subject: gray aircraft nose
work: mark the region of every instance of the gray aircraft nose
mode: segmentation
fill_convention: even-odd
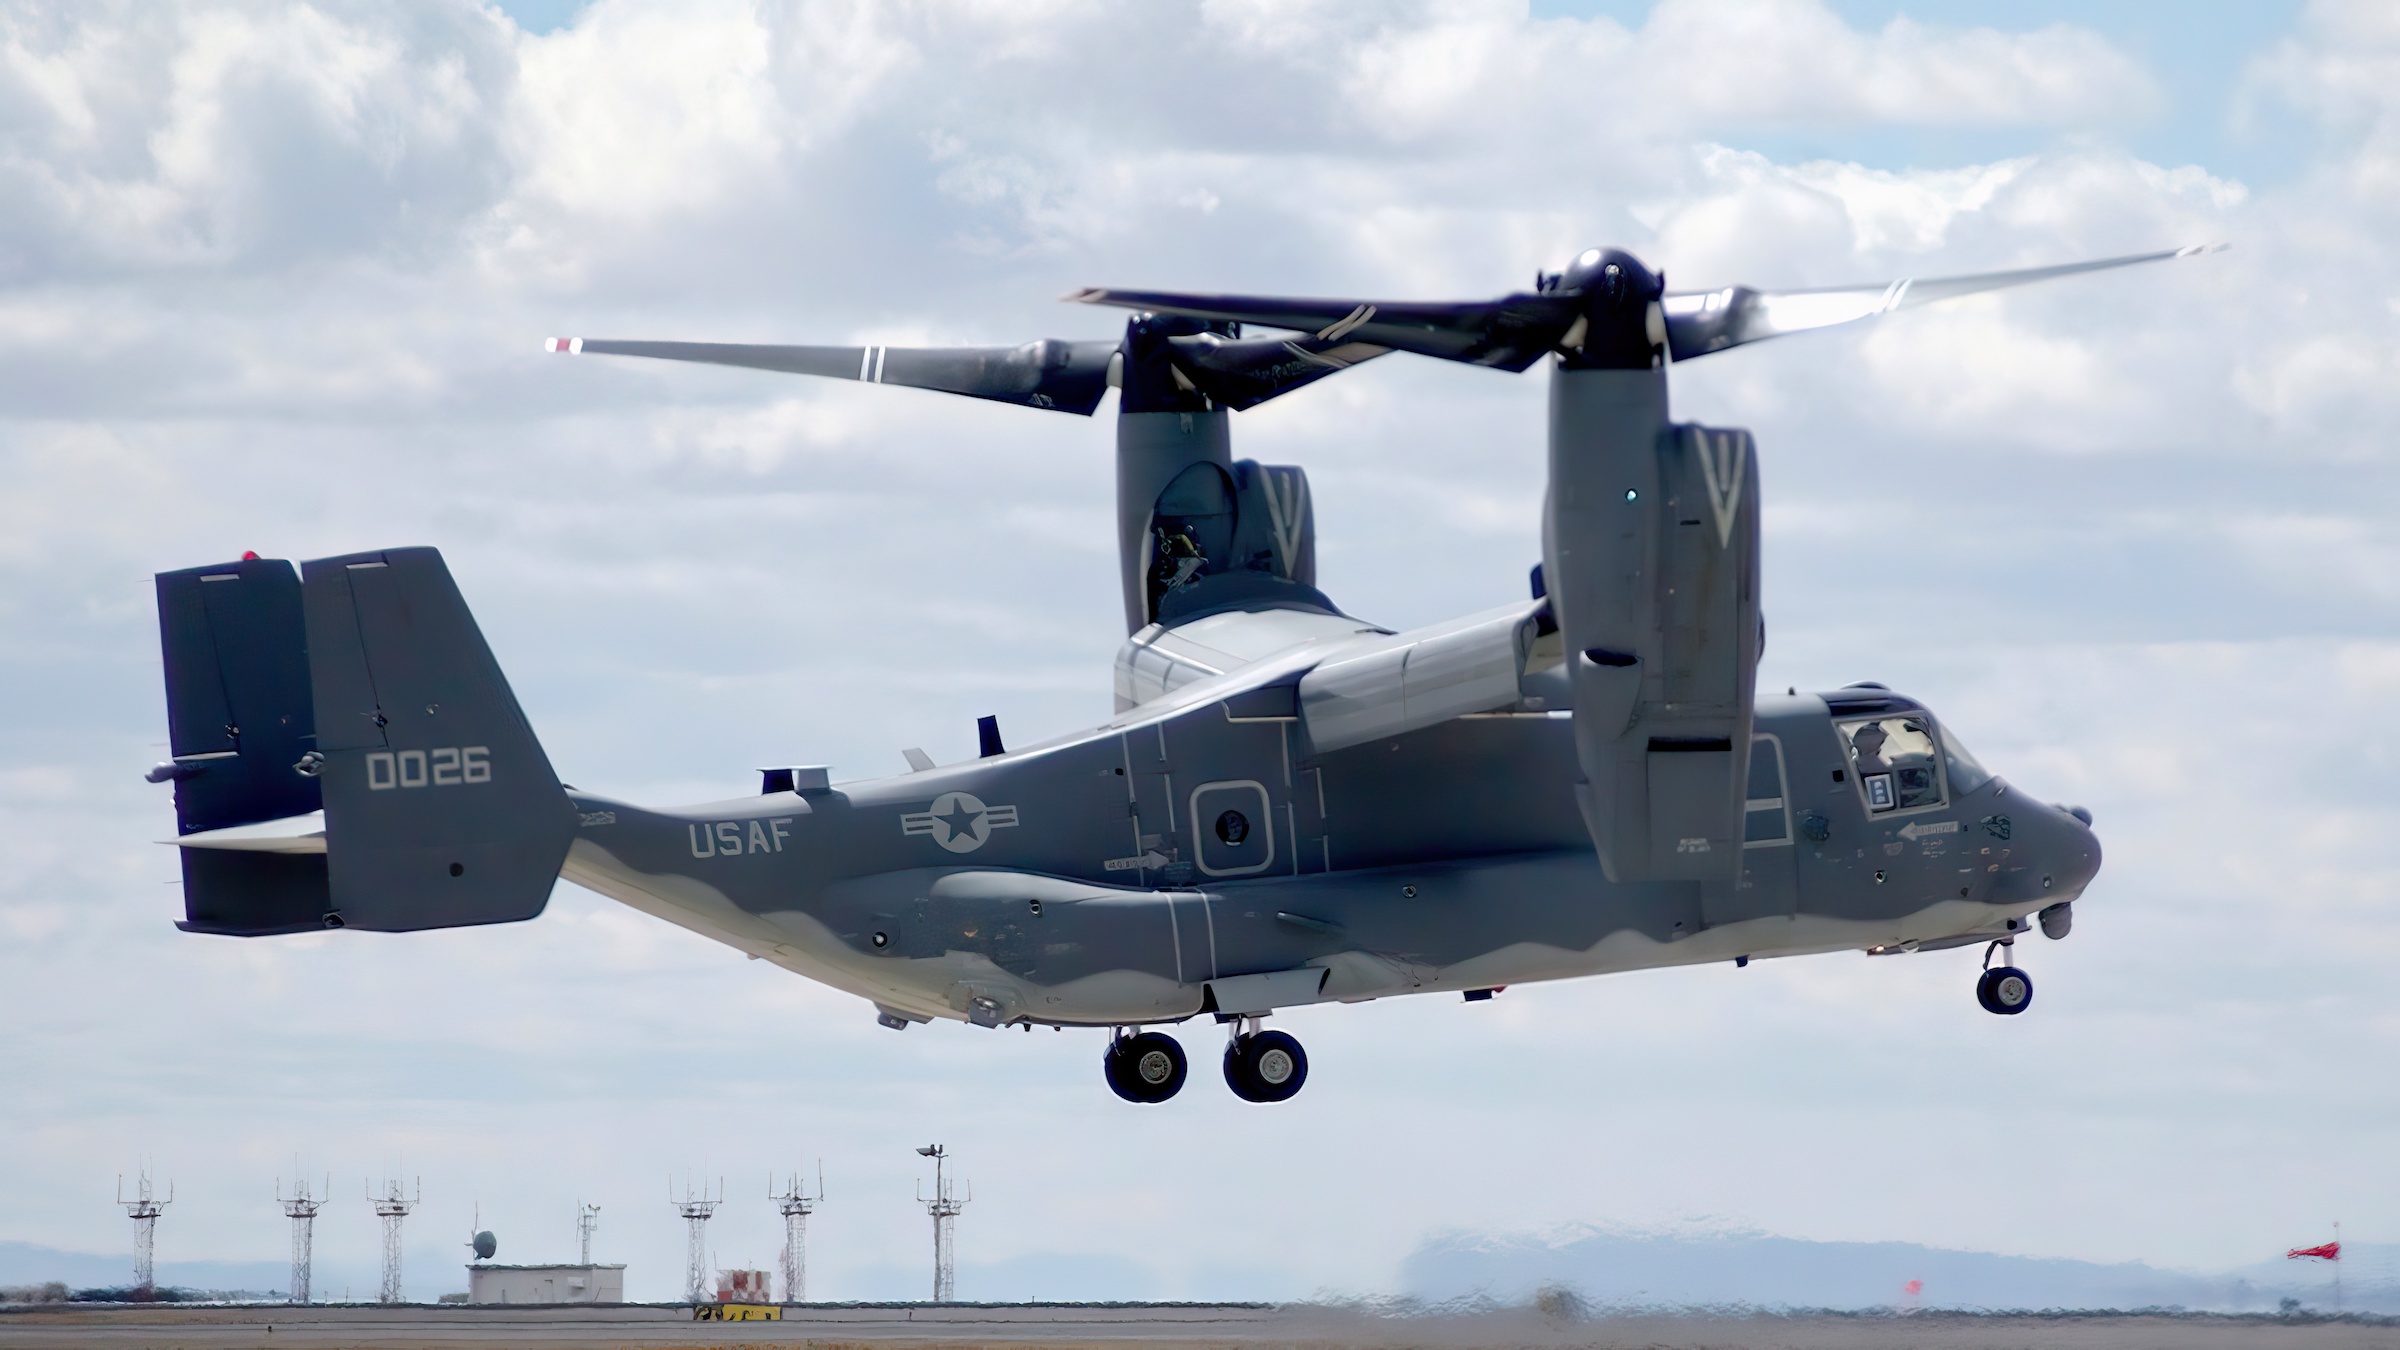
[[[2090,822],[2090,813],[2080,808],[2042,807],[2033,851],[2042,869],[2037,885],[2044,883],[2043,897],[2054,902],[2076,898],[2099,873],[2104,851]]]

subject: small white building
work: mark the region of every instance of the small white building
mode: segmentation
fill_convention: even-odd
[[[508,1265],[477,1262],[468,1264],[469,1284],[468,1301],[473,1304],[540,1304],[623,1303],[625,1265]]]

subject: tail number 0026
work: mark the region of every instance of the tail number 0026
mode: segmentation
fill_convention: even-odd
[[[408,789],[486,783],[491,777],[488,746],[471,746],[414,750],[372,752],[366,756],[367,779],[370,790]]]

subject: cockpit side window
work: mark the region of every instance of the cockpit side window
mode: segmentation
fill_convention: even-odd
[[[1963,745],[1946,724],[1937,724],[1937,730],[1945,758],[1950,790],[1962,796],[1976,792],[1995,778]]]
[[[1842,723],[1840,728],[1870,815],[1941,805],[1944,799],[1934,724],[1926,716],[1907,714]]]

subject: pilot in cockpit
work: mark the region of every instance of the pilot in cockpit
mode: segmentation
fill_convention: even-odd
[[[1856,759],[1857,771],[1862,777],[1869,774],[1889,772],[1891,767],[1880,755],[1889,736],[1878,722],[1867,722],[1855,731],[1852,738],[1852,746]]]

